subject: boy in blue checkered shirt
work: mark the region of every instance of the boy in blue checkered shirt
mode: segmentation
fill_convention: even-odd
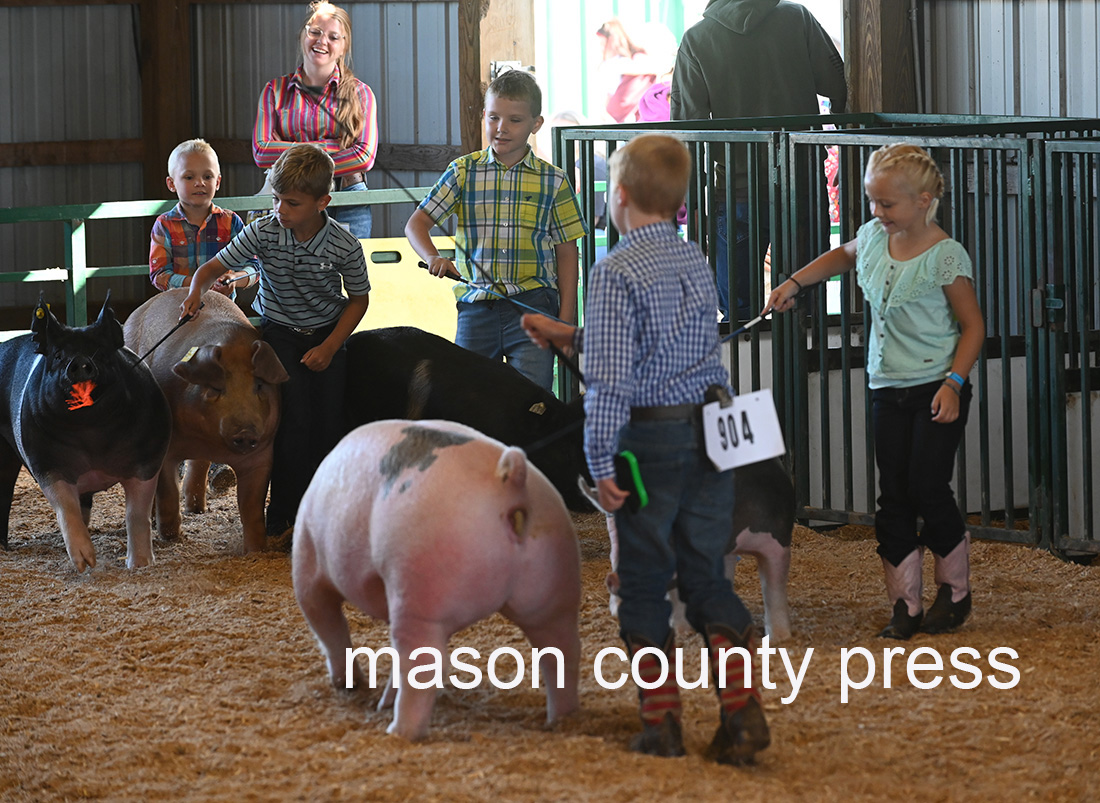
[[[455,343],[496,361],[503,357],[525,376],[549,391],[553,380],[553,356],[531,344],[520,326],[521,309],[499,297],[511,297],[526,306],[569,321],[575,320],[578,277],[578,239],[588,232],[573,190],[561,169],[536,157],[527,140],[542,127],[540,90],[532,74],[514,69],[498,76],[490,85],[485,96],[484,129],[489,148],[454,160],[407,222],[405,232],[411,244],[435,276],[464,276],[465,283],[455,288],[458,312]],[[456,243],[458,270],[453,262],[440,256],[428,232],[454,214],[457,219]]]
[[[613,514],[619,542],[620,633],[632,658],[638,656],[637,680],[651,682],[661,677],[663,660],[670,670],[655,688],[638,687],[643,731],[630,742],[634,751],[663,756],[682,755],[681,706],[675,675],[675,646],[666,591],[674,575],[690,624],[704,636],[719,698],[721,723],[708,750],[708,757],[726,764],[746,764],[771,741],[754,673],[755,639],[751,616],[725,577],[723,559],[732,529],[734,498],[733,471],[717,472],[704,452],[701,407],[714,385],[730,393],[727,370],[722,365],[714,316],[716,293],[711,269],[695,244],[680,240],[673,222],[686,193],[692,163],[686,147],[672,136],[640,135],[615,152],[609,161],[608,213],[623,238],[590,272],[583,340],[586,381],[585,454],[603,509]],[[635,454],[649,503],[635,511],[624,505],[631,493],[617,480],[613,457],[624,449]],[[522,323],[537,344],[583,345],[572,326],[530,314]],[[719,688],[720,671],[725,670],[726,684]]]

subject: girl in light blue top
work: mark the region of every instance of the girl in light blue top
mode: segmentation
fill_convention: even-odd
[[[986,332],[973,285],[972,264],[965,250],[933,220],[945,187],[938,166],[921,147],[896,143],[873,152],[863,181],[873,217],[858,230],[856,238],[817,258],[774,289],[764,310],[789,310],[801,289],[856,268],[858,282],[871,309],[867,357],[880,492],[875,524],[893,618],[880,636],[907,640],[919,629],[931,633],[949,632],[961,625],[972,608],[969,581],[969,536],[951,488],[955,456],[967,418],[972,392],[968,375],[981,350]],[[937,597],[925,616],[922,603],[921,564],[925,546],[934,554]],[[925,520],[918,534],[918,516]]]

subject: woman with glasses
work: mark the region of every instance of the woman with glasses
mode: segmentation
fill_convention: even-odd
[[[269,169],[282,153],[296,143],[313,143],[324,149],[334,161],[336,190],[366,190],[366,173],[374,164],[378,142],[376,102],[372,89],[354,76],[350,67],[351,21],[345,10],[328,2],[313,2],[299,36],[299,64],[294,73],[274,79],[264,87],[259,101],[253,136],[253,153],[256,164],[262,169]],[[328,209],[333,218],[347,225],[357,238],[368,238],[371,232],[371,209],[364,206],[333,206]]]

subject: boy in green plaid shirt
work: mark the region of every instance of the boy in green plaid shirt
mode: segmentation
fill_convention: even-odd
[[[540,386],[550,390],[553,378],[553,355],[532,343],[521,326],[520,317],[531,308],[573,323],[577,308],[578,252],[576,240],[589,233],[572,187],[561,169],[536,157],[527,140],[542,127],[541,92],[532,74],[514,69],[498,76],[490,85],[485,96],[484,129],[489,147],[453,161],[405,225],[406,236],[433,275],[465,278],[465,283],[455,286],[458,313],[455,343],[492,359],[506,358],[509,364]],[[429,231],[454,214],[457,220],[455,263],[440,256]],[[505,295],[524,305],[526,310],[500,298]]]

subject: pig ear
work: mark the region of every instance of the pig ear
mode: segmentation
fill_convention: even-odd
[[[108,289],[105,300],[94,327],[96,331],[112,350],[116,350],[122,348],[124,344],[123,326],[116,319],[113,310],[110,306],[110,290]]]
[[[173,367],[173,372],[189,383],[205,387],[224,387],[225,371],[221,361],[221,350],[219,346],[206,345],[186,356]]]
[[[36,346],[35,352],[39,354],[46,354],[48,345],[51,340],[56,340],[60,333],[61,325],[51,311],[48,304],[41,297],[34,310],[32,320],[32,339]]]
[[[289,375],[273,349],[266,341],[256,340],[253,346],[252,363],[255,377],[270,384],[279,384],[289,380]]]

